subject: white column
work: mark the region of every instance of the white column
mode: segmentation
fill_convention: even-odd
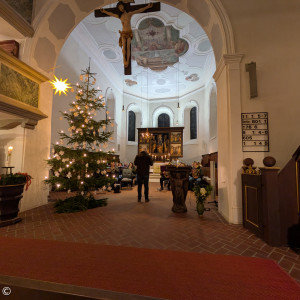
[[[219,211],[230,223],[237,224],[242,223],[242,200],[241,181],[242,151],[241,112],[241,82],[240,65],[243,55],[223,55],[223,66],[217,70],[214,76],[217,84],[218,102],[218,172],[219,194]]]

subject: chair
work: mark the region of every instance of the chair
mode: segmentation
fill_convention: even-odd
[[[165,188],[166,186],[167,190],[170,182],[170,179],[169,178],[165,178],[165,180],[163,180],[163,188]],[[165,165],[161,165],[160,168],[161,174],[166,171],[166,167],[168,166]]]
[[[165,190],[165,187],[168,191],[169,189],[169,187],[170,179],[167,179],[163,181],[163,186]]]
[[[126,185],[128,187],[129,183],[132,189],[133,181],[133,177],[132,170],[130,169],[123,169],[122,171],[121,188],[122,190],[122,184]]]

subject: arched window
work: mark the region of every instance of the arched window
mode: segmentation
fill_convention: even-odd
[[[190,139],[197,139],[197,109],[198,108],[194,107],[190,110]]]
[[[135,139],[136,123],[136,116],[134,112],[133,111],[129,111],[128,116],[128,141],[133,141],[134,143]]]
[[[170,118],[168,114],[164,113],[163,113],[159,115],[158,118],[158,127],[170,127]]]

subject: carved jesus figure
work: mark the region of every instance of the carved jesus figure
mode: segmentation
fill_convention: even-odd
[[[122,2],[119,2],[117,6],[117,7],[121,13],[122,14],[117,14],[107,11],[104,9],[100,9],[101,13],[103,13],[110,16],[115,17],[120,19],[122,24],[122,31],[119,31],[120,35],[119,42],[119,44],[122,49],[123,54],[123,58],[125,69],[129,65],[131,41],[133,37],[131,26],[131,19],[132,15],[143,12],[144,11],[153,6],[153,3],[150,3],[146,6],[142,8],[127,12]]]

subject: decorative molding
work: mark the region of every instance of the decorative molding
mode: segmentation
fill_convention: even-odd
[[[0,63],[3,63],[8,66],[25,76],[40,84],[41,83],[49,80],[49,78],[34,69],[20,60],[13,56],[8,53],[2,49],[0,47]]]
[[[210,53],[213,53],[213,48],[207,35],[203,35],[194,40],[192,47],[195,55],[200,55],[198,56],[205,55],[206,55]],[[207,51],[202,51],[198,49],[200,43],[207,40],[208,41],[210,45],[210,49],[206,50]]]
[[[25,128],[34,129],[35,126],[39,120],[49,117],[43,113],[38,109],[29,105],[23,103],[6,96],[0,94],[0,111],[15,115],[15,116],[19,116],[23,118],[22,126]]]
[[[225,66],[225,62],[223,58],[224,57],[222,57],[218,64],[215,72],[213,76],[214,80],[217,81],[222,73]]]
[[[13,118],[15,119],[9,118],[7,119],[0,119],[0,130],[8,130],[16,127],[21,124],[22,124],[23,120],[24,119],[18,118]]]
[[[42,119],[49,117],[43,113],[37,108],[17,100],[11,98],[0,93],[0,111],[2,111],[23,118],[22,126],[25,128],[34,129],[38,121]],[[5,50],[0,49],[0,64],[4,64],[26,77],[34,81],[39,84],[49,80],[47,77],[35,70],[31,67],[13,56],[4,51]]]
[[[172,127],[174,126],[175,118],[175,114],[172,108],[168,107],[170,106],[163,105],[163,106],[156,107],[153,111],[152,114],[151,119],[152,117],[152,125],[153,127],[157,127],[158,125],[158,116],[163,113],[166,113],[170,118],[170,127]]]
[[[244,54],[224,54],[223,57],[225,65],[233,64],[236,63],[240,63],[242,59],[244,56]]]
[[[34,130],[36,125],[37,125],[38,121],[36,120],[31,119],[28,119],[24,120],[24,121],[21,126],[24,128],[32,130]]]
[[[25,37],[33,37],[34,33],[34,30],[32,26],[19,14],[8,4],[3,0],[0,0],[0,16],[5,20],[11,25]]]
[[[193,100],[190,100],[186,102],[181,104],[182,110],[183,115],[184,115],[184,111],[187,109],[192,109],[190,108],[196,107],[197,109],[197,113],[199,109],[199,104],[196,100],[192,99]]]
[[[95,63],[96,63],[100,70],[106,70],[102,73],[108,80],[112,82],[114,89],[123,94],[121,87],[123,87],[123,77],[116,76],[116,74],[113,70],[112,65],[105,59],[100,55],[99,46],[96,44],[94,39],[89,32],[85,26],[80,22],[72,32],[73,37],[87,54],[92,58]],[[87,51],[88,48],[88,53]]]
[[[219,16],[225,36],[226,48],[226,53],[232,54],[235,53],[235,49],[234,38],[233,32],[230,20],[225,9],[220,1],[221,0],[210,0],[211,3],[215,9],[218,16]]]
[[[141,106],[134,102],[129,104],[128,103],[127,108],[125,104],[126,109],[125,110],[128,115],[129,110],[130,111],[132,111],[136,113],[142,113],[142,109]]]
[[[213,76],[215,80],[216,81],[217,81],[221,74],[223,70],[226,65],[228,66],[229,65],[238,63],[239,64],[244,56],[244,54],[225,54],[221,59],[217,67],[216,71]]]

